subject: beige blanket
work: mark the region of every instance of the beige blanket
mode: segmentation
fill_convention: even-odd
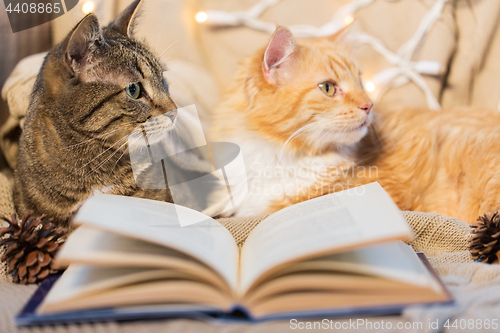
[[[433,266],[456,298],[457,304],[453,306],[437,306],[429,308],[411,307],[400,316],[367,318],[373,323],[380,323],[382,319],[386,326],[390,323],[395,328],[400,323],[411,323],[409,325],[422,325],[423,330],[397,330],[393,329],[377,330],[377,332],[432,332],[438,330],[428,329],[429,322],[445,323],[447,319],[468,320],[474,318],[474,325],[459,332],[479,332],[479,320],[500,318],[500,266],[473,262],[467,250],[467,240],[469,233],[469,226],[462,221],[434,214],[411,212],[404,212],[405,217],[416,233],[416,238],[410,243],[415,250],[424,252],[429,258]],[[45,332],[146,332],[157,330],[161,332],[213,332],[217,331],[238,332],[288,332],[291,324],[287,321],[256,324],[220,324],[181,319],[149,322],[72,325],[54,328],[50,327],[36,331]],[[36,286],[23,286],[10,283],[4,272],[0,272],[0,332],[17,332],[12,318],[35,290]],[[233,235],[239,246],[243,244],[248,234],[265,216],[249,218],[232,218],[219,220]],[[345,332],[364,332],[366,327],[361,326],[355,329],[341,330]],[[0,192],[0,201],[8,200],[9,192]],[[342,322],[350,319],[339,319],[333,322]]]

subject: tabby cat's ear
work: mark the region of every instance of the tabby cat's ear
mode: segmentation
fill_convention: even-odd
[[[143,0],[135,0],[123,11],[120,14],[116,19],[109,24],[107,28],[114,30],[130,38],[132,37],[135,20],[137,16],[138,10]]]
[[[295,61],[294,56],[297,50],[297,44],[290,30],[284,27],[278,27],[274,33],[269,43],[265,52],[262,67],[264,76],[267,82],[277,85],[280,83],[280,79],[286,76],[287,72],[291,70]]]
[[[76,72],[80,68],[86,65],[90,58],[89,56],[96,43],[100,43],[102,40],[102,35],[97,16],[94,14],[87,14],[78,24],[68,36],[64,44],[65,46],[65,55],[66,61],[72,71]]]

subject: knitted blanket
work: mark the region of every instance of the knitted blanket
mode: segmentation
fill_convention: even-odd
[[[463,328],[459,332],[475,332],[482,331],[478,325],[500,318],[500,265],[491,265],[473,262],[467,249],[467,239],[469,235],[469,227],[466,223],[456,219],[434,214],[414,212],[403,212],[404,216],[415,232],[416,236],[410,244],[415,250],[424,252],[435,269],[457,300],[456,305],[450,306],[435,306],[428,308],[410,307],[400,316],[365,318],[366,322],[380,325],[383,319],[385,328],[376,332],[438,332],[449,318],[450,327],[456,318]],[[279,332],[290,331],[290,322],[283,321],[255,324],[228,324],[210,323],[183,319],[146,322],[71,325],[60,327],[45,327],[39,332],[147,332],[155,330],[166,332],[174,331],[193,332],[213,332],[223,330],[229,332]],[[37,285],[24,286],[10,283],[3,267],[0,271],[0,332],[18,332],[12,319],[35,290]],[[218,220],[231,232],[240,248],[252,229],[266,217],[266,215],[246,218],[227,218]],[[0,174],[6,182],[0,182],[0,215],[12,212],[11,189],[8,178]],[[369,327],[359,326],[355,328],[341,330],[345,332],[359,332],[368,331]],[[419,328],[394,330],[400,323]],[[332,321],[332,325],[341,325],[350,319],[338,319]],[[436,323],[440,325],[429,327],[429,323]]]

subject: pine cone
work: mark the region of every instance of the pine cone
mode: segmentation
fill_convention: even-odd
[[[469,250],[474,260],[490,263],[498,263],[500,258],[500,216],[497,210],[494,214],[489,213],[479,217],[477,223],[471,225],[472,231],[472,235],[469,241]]]
[[[18,221],[16,214],[11,215],[11,220],[4,217],[0,218],[10,225],[5,228],[0,228],[0,246],[5,245],[7,249],[0,260],[7,261],[8,267],[8,273],[12,274],[14,282],[23,284],[34,283],[41,281],[50,274],[55,274],[58,270],[53,267],[53,259],[58,250],[64,242],[67,230],[63,228],[54,226],[51,219],[44,221],[45,213],[36,219],[31,217],[34,212],[28,212],[21,221]]]

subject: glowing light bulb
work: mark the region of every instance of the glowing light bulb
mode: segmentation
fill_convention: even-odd
[[[369,92],[373,92],[375,89],[375,84],[373,82],[369,81],[365,83],[365,89]]]
[[[95,8],[96,8],[96,4],[92,1],[88,0],[90,1],[85,1],[82,5],[82,11],[84,14],[88,14],[92,12],[94,12]]]
[[[348,16],[344,18],[344,22],[346,26],[351,24],[354,20],[355,19],[351,16]]]
[[[196,14],[196,21],[200,23],[201,23],[205,22],[208,18],[208,17],[207,13],[203,12],[200,12]]]

